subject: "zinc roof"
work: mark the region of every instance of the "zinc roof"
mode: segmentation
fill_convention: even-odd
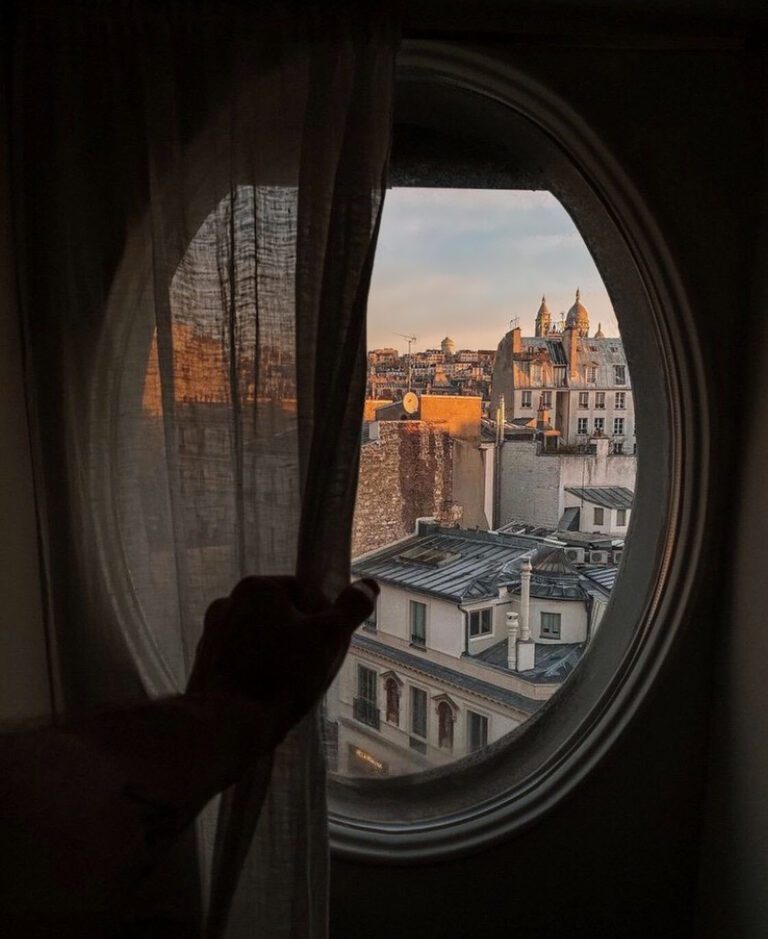
[[[475,531],[442,529],[432,534],[415,536],[352,564],[354,574],[367,576],[423,593],[445,598],[457,602],[463,599],[480,599],[497,596],[500,581],[507,582],[519,579],[512,570],[518,568],[523,556],[531,554],[540,544],[535,539],[514,535]],[[445,561],[438,564],[421,564],[401,557],[416,546],[424,550],[446,555]]]
[[[627,487],[617,486],[601,486],[597,487],[565,487],[566,491],[592,504],[611,509],[631,509],[634,495],[633,491]]]
[[[581,568],[582,575],[601,587],[605,591],[609,594],[613,589],[618,572],[618,566],[589,565]]]

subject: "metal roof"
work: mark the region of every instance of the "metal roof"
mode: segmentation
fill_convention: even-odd
[[[352,569],[356,575],[367,576],[419,592],[445,598],[457,602],[463,599],[480,599],[497,596],[500,581],[507,582],[519,579],[518,568],[523,556],[531,554],[541,544],[532,538],[482,531],[441,529],[434,533],[415,537],[383,549],[353,564]],[[441,555],[457,555],[454,559],[436,566],[415,564],[401,558],[410,549],[416,547]]]
[[[554,545],[544,545],[538,548],[531,560],[533,572],[552,576],[565,575],[575,576],[576,572],[566,556],[563,547]]]
[[[549,352],[550,358],[553,365],[558,365],[563,366],[568,365],[562,341],[560,340],[555,340],[545,339],[544,342]]]
[[[511,707],[529,714],[535,713],[545,702],[533,699],[495,684],[491,681],[486,681],[434,662],[425,657],[389,646],[370,637],[355,634],[352,639],[351,646],[374,654],[390,662],[421,673],[456,688]],[[520,673],[523,678],[528,673]],[[558,679],[550,679],[554,684]]]
[[[617,486],[599,486],[595,487],[565,487],[566,491],[592,504],[611,509],[631,509],[634,495],[633,491],[627,487]]]
[[[585,648],[585,644],[561,644],[545,645],[536,643],[534,668],[517,673],[527,681],[535,683],[549,683],[562,682],[569,676],[580,660]],[[494,667],[509,671],[507,666],[508,638],[470,657],[483,661]]]
[[[609,594],[613,589],[618,572],[618,566],[595,566],[582,566],[581,574],[601,587]]]
[[[598,390],[608,388],[626,391],[631,391],[631,383],[622,340],[617,337],[601,337],[577,337],[578,349],[578,361],[581,366],[595,367],[597,371],[594,382],[586,382],[581,378],[570,374],[567,388],[574,389]],[[554,367],[568,364],[561,334],[558,338],[546,337],[521,337],[522,352],[539,357],[543,353]],[[625,382],[616,384],[614,366],[623,366],[625,370]]]

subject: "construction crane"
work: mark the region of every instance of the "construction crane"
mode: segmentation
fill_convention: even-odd
[[[396,335],[407,340],[408,344],[406,382],[407,386],[406,391],[411,392],[411,345],[417,341],[417,337],[412,335],[393,333]]]

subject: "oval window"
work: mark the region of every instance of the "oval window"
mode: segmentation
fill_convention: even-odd
[[[686,301],[660,237],[628,179],[569,106],[509,66],[453,46],[414,42],[401,55],[392,169],[370,297],[368,376],[353,545],[353,574],[376,577],[383,587],[374,616],[356,633],[347,662],[327,698],[325,717],[332,847],[343,856],[398,862],[446,857],[497,840],[537,817],[582,780],[631,719],[661,665],[685,604],[701,550],[696,477],[706,471],[704,424],[707,406],[695,351],[685,340]],[[124,368],[109,370],[101,419],[119,428],[95,485],[116,518],[95,520],[95,541],[113,540],[105,564],[111,591],[150,690],[166,693],[182,686],[204,607],[259,556],[281,572],[290,568],[295,553],[282,525],[256,525],[274,504],[298,512],[295,336],[264,315],[264,359],[239,356],[244,368],[222,368],[252,336],[246,331],[219,332],[201,318],[201,297],[248,297],[251,267],[270,280],[273,300],[294,287],[282,268],[244,261],[244,278],[229,295],[226,247],[215,242],[216,212],[233,227],[252,225],[254,200],[279,200],[288,225],[295,215],[295,190],[242,187],[220,203],[202,184],[192,217],[199,223],[171,285],[172,341],[153,333],[155,320],[138,309],[115,315],[110,354],[120,356]],[[123,281],[150,284],[152,265],[143,238],[130,243],[113,295],[120,306]],[[171,387],[161,376],[173,349],[183,365]],[[247,407],[233,419],[227,408],[234,389]],[[123,451],[139,454],[128,475],[118,465]],[[241,479],[219,455],[238,452]],[[256,495],[247,505],[238,501],[244,488]],[[162,457],[170,439],[177,458]],[[242,519],[254,537],[242,539]]]
[[[369,371],[354,538],[354,574],[378,577],[382,590],[374,617],[359,630],[327,706],[332,848],[342,857],[398,863],[447,858],[502,839],[536,819],[584,779],[631,721],[674,636],[701,549],[695,476],[707,462],[698,420],[707,408],[696,351],[685,340],[686,299],[660,235],[629,180],[580,115],[531,77],[488,55],[441,43],[412,42],[401,55],[392,180],[385,207],[369,308]]]
[[[511,190],[395,188],[386,200],[369,304],[368,377],[352,550],[354,575],[377,578],[381,588],[376,611],[352,641],[351,651],[326,704],[327,728],[333,770],[347,776],[392,776],[442,766],[482,750],[522,726],[552,698],[576,669],[597,634],[618,573],[632,511],[637,463],[632,385],[611,300],[576,226],[551,192]]]

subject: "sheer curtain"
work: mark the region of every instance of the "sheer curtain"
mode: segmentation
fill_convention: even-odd
[[[396,30],[388,12],[372,5],[276,3],[29,3],[18,6],[15,25],[11,113],[12,174],[19,293],[24,329],[29,404],[35,432],[36,482],[59,713],[183,689],[207,605],[245,574],[299,571],[334,594],[346,581],[364,384],[364,315],[387,164]],[[317,713],[294,730],[269,765],[258,766],[200,825],[209,936],[314,936],[325,934],[327,857],[323,758]]]

